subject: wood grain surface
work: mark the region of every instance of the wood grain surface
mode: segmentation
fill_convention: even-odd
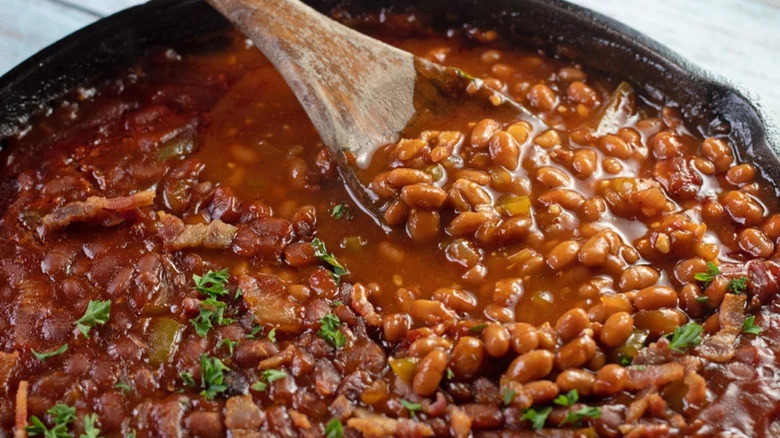
[[[780,0],[569,0],[574,3],[590,8],[623,22],[659,41],[701,66],[745,87],[780,119],[780,4]],[[42,48],[77,29],[104,16],[141,2],[137,0],[0,0],[0,75]]]

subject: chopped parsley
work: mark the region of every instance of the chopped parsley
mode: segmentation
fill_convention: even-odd
[[[566,407],[570,407],[574,405],[579,399],[578,392],[576,389],[571,389],[566,395],[562,394],[555,398],[553,402],[558,405]]]
[[[334,280],[336,284],[340,284],[341,277],[348,275],[349,271],[339,262],[333,254],[328,252],[324,242],[318,238],[312,239],[311,245],[314,250],[315,256],[327,264],[331,267],[331,276]]]
[[[259,381],[255,382],[251,385],[251,389],[255,391],[261,392],[267,389],[268,384],[283,378],[288,375],[283,371],[273,369],[269,369],[262,372],[260,378],[265,381]]]
[[[481,333],[487,326],[487,324],[486,323],[482,323],[473,326],[469,328],[469,332],[477,334]]]
[[[271,383],[275,381],[283,378],[287,376],[286,372],[278,370],[273,369],[264,370],[261,374],[261,377],[269,383]]]
[[[676,328],[671,339],[669,347],[672,350],[679,352],[683,352],[687,349],[699,345],[701,341],[702,326],[693,322],[691,322],[683,326]]]
[[[228,306],[223,302],[219,301],[218,297],[224,296],[229,294],[226,285],[229,279],[228,269],[226,268],[219,271],[209,271],[202,276],[194,275],[192,277],[195,284],[195,289],[207,298],[201,301],[198,316],[189,321],[194,327],[197,334],[201,337],[205,337],[210,329],[216,326],[222,326],[230,324],[234,321],[224,316]]]
[[[450,367],[447,367],[446,370],[446,377],[448,380],[452,380],[455,376],[454,373]]]
[[[186,386],[194,387],[198,386],[197,385],[191,373],[189,372],[183,371],[179,373],[179,375]]]
[[[56,405],[47,411],[51,421],[52,426],[49,430],[38,417],[34,415],[30,417],[29,422],[30,424],[26,426],[27,435],[34,436],[41,435],[45,438],[72,438],[72,436],[68,431],[68,427],[75,419],[75,408],[61,403]]]
[[[695,298],[696,301],[701,303],[705,303],[709,301],[709,299],[707,296],[703,295]]]
[[[237,288],[234,296],[234,300],[237,300],[243,296],[243,291],[239,288]]]
[[[727,285],[727,291],[731,293],[739,294],[745,292],[747,288],[748,278],[743,276],[736,278],[730,279]]]
[[[119,389],[125,392],[131,391],[132,389],[129,384],[121,380],[119,380],[114,386],[114,388]]]
[[[532,408],[529,408],[525,410],[521,420],[526,420],[531,422],[531,429],[536,430],[543,428],[547,419],[553,408],[550,405],[549,407],[543,408],[538,411]]]
[[[587,418],[596,419],[600,418],[601,414],[600,409],[596,407],[585,406],[577,410],[572,410],[568,412],[564,420],[560,423],[559,427],[567,423],[568,423],[576,427],[580,426],[583,419]]]
[[[76,326],[86,338],[89,338],[89,332],[91,328],[99,325],[103,325],[108,322],[110,315],[111,300],[101,301],[91,301],[89,303],[84,315],[80,319],[76,321]]]
[[[217,347],[219,348],[223,347],[223,345],[227,347],[228,351],[228,356],[232,356],[234,351],[234,347],[238,345],[240,341],[234,341],[230,339],[226,338],[219,343]]]
[[[209,296],[221,296],[226,295],[229,293],[225,286],[229,278],[229,273],[227,268],[217,271],[212,271],[210,270],[202,276],[194,275],[192,277],[195,284],[195,288],[204,295]]]
[[[80,438],[98,438],[100,433],[100,429],[96,426],[97,418],[96,414],[93,413],[91,414],[84,415],[83,419],[83,423],[84,433],[80,435]]]
[[[704,283],[704,289],[714,280],[716,276],[720,274],[719,267],[714,263],[708,260],[707,265],[707,271],[705,272],[696,273],[694,276],[695,279]]]
[[[276,335],[276,329],[274,328],[270,330],[267,336],[268,340],[270,340],[272,343],[276,343],[277,342]]]
[[[502,399],[504,406],[507,406],[512,402],[516,395],[516,391],[514,389],[508,388],[503,388],[502,391]]]
[[[128,438],[136,438],[137,431],[134,429],[125,437]]]
[[[335,348],[341,348],[347,341],[346,337],[339,329],[341,322],[338,316],[333,314],[329,314],[320,319],[321,326],[317,334],[324,339]]]
[[[209,358],[204,353],[201,357],[201,387],[203,388],[200,395],[212,401],[216,395],[227,390],[228,388],[224,381],[224,371],[231,371],[228,367],[224,365],[220,359],[216,358]]]
[[[254,325],[249,335],[246,336],[246,339],[255,340],[261,331],[262,331],[263,327],[259,325]]]
[[[629,365],[632,363],[633,359],[632,357],[625,355],[621,354],[619,357],[619,361],[620,365],[624,366],[624,367]]]
[[[417,412],[421,410],[422,409],[422,405],[418,403],[413,403],[408,401],[404,399],[401,399],[400,402],[403,407],[407,409],[412,417],[415,417]]]
[[[36,358],[41,361],[44,361],[49,358],[55,356],[59,355],[65,352],[68,348],[68,344],[64,344],[57,349],[47,352],[38,352],[33,349],[30,350]]]
[[[750,315],[744,320],[742,330],[743,333],[752,334],[757,335],[761,333],[762,329],[754,323],[755,319],[755,315]]]
[[[342,424],[339,419],[333,418],[326,426],[324,432],[324,438],[343,438],[343,428]]]
[[[352,220],[353,216],[352,212],[349,207],[346,203],[341,203],[336,205],[330,210],[332,217],[336,219],[340,219],[344,218],[348,220]]]

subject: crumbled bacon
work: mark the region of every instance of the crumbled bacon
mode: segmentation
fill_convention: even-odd
[[[682,364],[675,362],[671,362],[659,365],[646,365],[630,367],[628,369],[629,381],[628,385],[631,389],[636,390],[644,389],[652,385],[656,387],[661,387],[673,382],[680,380],[684,377],[685,368]]]
[[[230,247],[236,235],[237,229],[235,226],[225,223],[220,220],[215,220],[207,224],[198,224],[186,225],[177,217],[161,211],[158,214],[161,224],[159,234],[163,240],[166,250],[180,250],[186,248],[202,247],[214,249],[222,249]]]
[[[42,222],[45,228],[50,231],[57,230],[76,222],[100,222],[110,225],[124,221],[122,214],[153,204],[155,196],[155,191],[144,191],[122,197],[111,198],[99,197],[90,197],[83,201],[76,201],[57,207],[50,213],[42,218]]]
[[[0,352],[0,394],[4,394],[8,391],[7,384],[10,376],[16,367],[19,357],[19,353],[15,351],[11,353]]]
[[[16,395],[14,436],[16,438],[26,438],[27,436],[26,428],[27,424],[27,401],[28,381],[21,381],[19,383]]]

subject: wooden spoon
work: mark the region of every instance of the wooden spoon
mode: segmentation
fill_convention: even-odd
[[[378,209],[376,196],[356,176],[352,163],[361,168],[367,167],[374,152],[380,146],[396,142],[405,130],[411,131],[424,115],[436,111],[452,111],[462,107],[465,98],[462,92],[471,83],[472,91],[479,88],[478,98],[470,99],[496,111],[511,111],[538,128],[544,125],[526,109],[498,91],[483,87],[482,82],[455,68],[441,66],[364,35],[328,18],[297,0],[207,0],[210,4],[247,35],[273,64],[291,88],[316,128],[352,194],[366,211],[378,219],[382,217]],[[345,152],[355,157],[348,160]]]

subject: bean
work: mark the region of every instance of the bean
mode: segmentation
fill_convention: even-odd
[[[411,316],[416,320],[423,321],[433,324],[445,321],[450,321],[454,320],[456,315],[444,304],[438,301],[420,299],[413,302],[410,311]]]
[[[584,81],[587,79],[586,73],[579,69],[574,67],[564,67],[559,70],[558,74],[558,78],[565,82]]]
[[[761,227],[762,232],[773,241],[776,241],[779,236],[780,238],[780,214],[774,214],[767,219]]]
[[[555,384],[564,392],[568,392],[575,389],[580,396],[587,396],[591,392],[595,379],[594,375],[587,371],[580,369],[568,369],[561,372],[556,379]]]
[[[456,311],[463,312],[473,312],[477,307],[477,299],[470,293],[461,289],[449,288],[439,288],[434,293],[432,298],[445,304],[450,308]]]
[[[401,197],[406,204],[413,208],[422,209],[436,209],[440,207],[447,198],[447,193],[439,187],[424,182],[419,184],[412,184],[404,186],[401,192]]]
[[[435,211],[412,209],[409,214],[407,225],[407,232],[412,239],[417,242],[425,242],[434,239],[440,233],[440,220],[439,213]]]
[[[539,345],[539,337],[536,328],[530,324],[521,322],[514,324],[511,329],[510,339],[513,350],[519,354],[524,354],[536,349]]]
[[[469,378],[476,374],[481,366],[485,356],[485,349],[482,341],[474,337],[465,336],[459,339],[455,347],[452,352],[452,358],[450,362],[451,368],[455,375],[461,378]]]
[[[548,380],[539,380],[530,382],[523,385],[524,390],[532,399],[534,404],[544,404],[550,402],[558,396],[560,390],[556,383]]]
[[[640,265],[631,267],[625,270],[621,275],[618,285],[621,291],[625,291],[646,288],[656,283],[660,277],[660,275],[656,270],[649,266]]]
[[[683,324],[685,320],[685,316],[672,309],[665,308],[656,310],[642,310],[633,315],[635,327],[641,330],[649,330],[651,336],[658,336],[669,333],[673,333],[675,329]]]
[[[482,331],[482,337],[488,354],[494,357],[503,357],[507,352],[509,348],[510,339],[508,330],[500,324],[491,323]]]
[[[409,210],[407,204],[400,200],[396,199],[387,207],[383,213],[383,217],[386,223],[391,226],[399,225],[407,220]]]
[[[729,145],[722,139],[712,137],[704,140],[701,146],[701,154],[706,158],[710,160],[714,165],[717,173],[725,172],[730,168],[733,161],[733,154]]]
[[[448,364],[448,358],[446,353],[438,349],[434,349],[423,358],[418,365],[412,384],[413,391],[420,396],[428,396],[433,394],[437,389],[441,381]]]
[[[515,138],[505,131],[497,131],[491,138],[489,144],[489,148],[491,160],[496,164],[502,166],[510,171],[515,170],[518,164],[519,156],[519,147]]]
[[[632,304],[638,309],[643,310],[653,310],[666,307],[676,307],[677,303],[677,295],[673,288],[661,286],[655,286],[642,289],[638,291]]]
[[[682,152],[683,145],[678,135],[672,131],[661,131],[650,138],[649,143],[655,157],[660,160],[674,157],[680,155]]]
[[[555,326],[555,330],[564,343],[577,337],[581,331],[588,327],[590,322],[587,313],[582,309],[576,308],[568,311],[558,318]]]
[[[598,102],[598,94],[591,87],[580,81],[575,81],[570,84],[567,89],[567,96],[573,101],[584,105],[588,107],[594,107]]]
[[[396,313],[385,316],[383,320],[383,331],[385,338],[388,342],[395,343],[399,342],[405,338],[407,333],[411,326],[411,318],[406,313]]]
[[[572,167],[578,178],[583,179],[590,177],[597,169],[598,157],[597,153],[595,151],[588,149],[580,149],[575,151],[572,160]]]
[[[612,134],[608,134],[600,138],[599,145],[602,151],[607,155],[621,159],[627,159],[631,157],[632,153],[631,147],[626,140],[617,135]]]
[[[474,127],[471,134],[470,141],[471,145],[476,148],[486,148],[492,136],[501,129],[501,125],[495,120],[486,118],[479,121]]]
[[[600,396],[610,396],[618,393],[622,391],[628,381],[628,376],[626,370],[622,366],[615,364],[608,364],[601,368],[597,373],[595,382],[593,385],[593,393]]]
[[[404,262],[406,255],[405,250],[390,242],[386,241],[382,241],[377,245],[378,253],[383,260],[398,264]]]
[[[495,212],[485,211],[480,211],[474,212],[468,211],[459,214],[453,219],[447,227],[447,232],[453,236],[462,236],[468,234],[474,233],[481,225],[489,220],[497,218]]]
[[[410,344],[408,350],[409,355],[415,357],[424,357],[433,350],[437,348],[446,351],[452,350],[452,341],[444,337],[436,336],[427,336],[429,337],[419,338]]]
[[[558,96],[551,88],[543,84],[537,84],[532,86],[528,93],[527,97],[531,106],[545,112],[552,110],[558,103]]]
[[[764,208],[755,200],[749,195],[737,190],[728,192],[724,197],[723,201],[725,208],[735,223],[748,226],[758,224],[762,219],[764,212]]]
[[[741,250],[755,257],[768,258],[771,256],[774,251],[774,244],[763,232],[755,228],[748,228],[741,231],[738,236],[739,246]]]
[[[429,174],[421,170],[405,168],[398,168],[392,170],[387,173],[387,180],[389,184],[395,187],[400,188],[407,185],[423,183],[432,183],[432,176]]]
[[[522,121],[511,124],[507,129],[507,131],[518,143],[520,145],[524,144],[527,140],[530,132],[532,128],[527,122]]]
[[[609,253],[609,243],[602,234],[596,234],[587,240],[578,251],[578,260],[584,265],[590,267],[597,267],[603,265]]]
[[[567,266],[576,260],[578,252],[580,248],[580,243],[573,240],[569,240],[560,243],[551,250],[547,257],[547,262],[551,269],[558,271]]]
[[[545,206],[549,206],[552,204],[558,204],[564,208],[571,210],[579,209],[585,202],[585,200],[583,196],[575,191],[564,189],[554,189],[546,192],[539,196],[538,200]]]
[[[542,167],[537,171],[536,180],[542,184],[550,188],[556,188],[570,184],[570,178],[565,172],[553,167]]]
[[[698,273],[704,273],[707,269],[707,264],[705,260],[699,257],[692,258],[683,260],[677,263],[675,267],[675,276],[677,280],[684,284],[696,281],[694,276]]]
[[[557,145],[561,145],[561,141],[560,134],[556,131],[552,129],[546,131],[534,138],[534,143],[546,149],[550,149]]]
[[[553,354],[546,350],[535,350],[519,356],[511,363],[506,373],[508,378],[517,382],[524,383],[540,379],[548,375],[552,370],[554,358]]]
[[[537,328],[537,334],[539,342],[539,348],[550,350],[555,348],[558,343],[558,338],[557,334],[549,322],[545,322]]]
[[[424,149],[428,147],[428,142],[422,139],[401,139],[397,144],[395,151],[397,158],[403,161],[407,161],[415,157],[424,151]]]
[[[726,180],[730,183],[737,186],[741,186],[749,183],[753,181],[756,172],[755,167],[749,164],[740,164],[729,169],[726,174]]]
[[[613,348],[623,344],[630,336],[633,330],[633,326],[634,322],[632,316],[626,312],[617,312],[608,317],[600,332],[600,341],[607,347]]]
[[[467,203],[463,209],[461,206],[461,210],[467,210],[471,207],[475,207],[479,205],[490,204],[492,203],[492,197],[487,191],[478,184],[468,179],[462,178],[458,178],[452,185],[450,192],[450,199],[452,202],[453,196],[452,190],[457,191],[457,196]]]
[[[583,365],[596,353],[596,346],[594,340],[589,336],[583,335],[566,344],[558,350],[555,356],[556,363],[560,369],[564,370],[570,368],[575,368]]]

